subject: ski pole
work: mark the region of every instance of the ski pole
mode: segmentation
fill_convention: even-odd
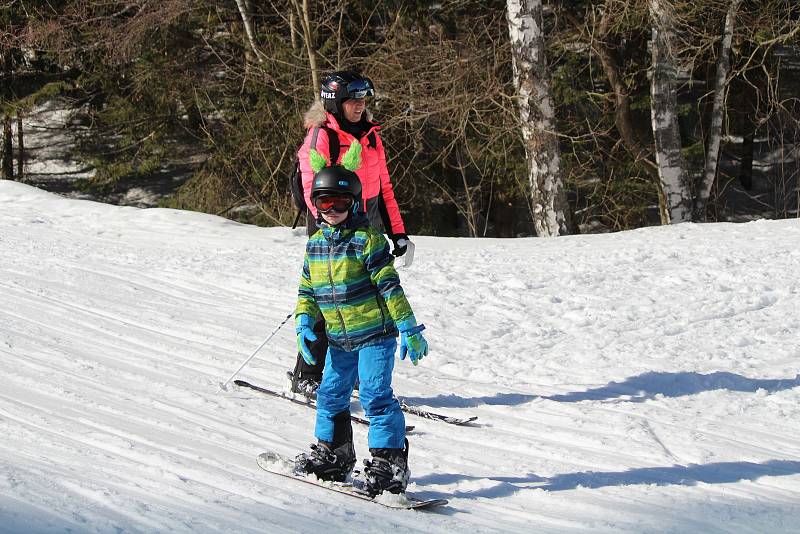
[[[227,391],[227,385],[255,356],[271,339],[283,326],[292,316],[294,313],[290,313],[278,326],[255,350],[239,367],[224,383],[220,382],[218,392],[223,391]]]

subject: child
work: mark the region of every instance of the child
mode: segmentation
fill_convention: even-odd
[[[311,445],[311,452],[297,455],[295,469],[298,474],[313,474],[322,480],[344,481],[349,478],[356,461],[349,410],[351,396],[356,378],[360,380],[359,398],[370,423],[368,443],[373,458],[364,462],[365,468],[352,483],[356,488],[372,496],[385,492],[404,493],[410,475],[404,416],[391,388],[391,382],[398,331],[401,336],[400,360],[408,354],[414,366],[428,351],[427,343],[421,333],[425,325],[418,325],[400,284],[387,241],[382,234],[370,226],[366,216],[361,210],[361,183],[353,171],[360,163],[360,144],[352,143],[340,166],[322,167],[327,163],[324,157],[312,150],[311,159],[315,174],[310,195],[318,212],[318,230],[308,241],[295,313],[298,348],[304,359],[313,366],[315,360],[308,344],[318,339],[312,328],[319,311],[324,317],[329,345],[322,382],[317,392],[316,443]]]
[[[355,170],[361,181],[362,189],[360,210],[366,212],[370,225],[387,234],[394,244],[393,256],[403,256],[409,248],[410,243],[394,193],[386,161],[386,156],[379,126],[372,118],[367,108],[367,99],[374,95],[374,87],[370,79],[351,71],[337,71],[322,77],[319,97],[305,114],[304,124],[307,129],[305,140],[297,153],[302,180],[305,202],[308,208],[306,216],[308,237],[317,231],[316,219],[317,211],[310,197],[314,174],[310,160],[310,149],[317,150],[335,165],[341,148],[357,143],[362,145],[362,165]],[[288,370],[289,390],[314,399],[322,377],[327,349],[327,339],[325,335],[325,323],[322,317],[318,317],[313,329],[318,338],[309,348],[317,363],[313,366],[308,365],[298,352],[293,372]],[[406,265],[412,260],[407,256]]]

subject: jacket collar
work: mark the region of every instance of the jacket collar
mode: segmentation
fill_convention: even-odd
[[[346,221],[336,226],[330,225],[320,218],[317,225],[321,230],[324,237],[329,240],[338,241],[348,234],[357,229],[368,225],[369,221],[366,213],[360,211],[355,214],[350,216]]]
[[[336,118],[332,113],[326,111],[326,120],[324,124],[333,129],[348,136],[352,137],[353,136],[344,130],[343,130]],[[367,121],[370,127],[362,136],[363,139],[371,134],[371,133],[380,131],[380,125],[372,120],[370,115],[367,116]]]

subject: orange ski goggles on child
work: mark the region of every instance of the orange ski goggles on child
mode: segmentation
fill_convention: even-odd
[[[314,199],[314,207],[321,213],[328,213],[332,212],[343,213],[347,212],[352,208],[354,201],[351,196],[322,196]]]

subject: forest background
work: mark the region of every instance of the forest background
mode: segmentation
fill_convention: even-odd
[[[368,106],[381,125],[395,191],[410,234],[514,237],[535,234],[526,152],[522,137],[508,12],[511,1],[478,0],[406,1],[394,0],[322,2],[311,0],[255,1],[162,0],[50,1],[0,0],[0,116],[2,120],[2,176],[48,187],[27,174],[26,167],[39,156],[25,144],[25,117],[54,99],[71,109],[68,129],[77,141],[74,156],[92,170],[68,185],[103,201],[134,185],[168,183],[159,202],[161,206],[202,211],[261,225],[290,225],[295,216],[287,183],[297,148],[305,133],[301,118],[316,96],[320,73],[342,69],[358,69],[374,81],[378,92]],[[652,119],[654,4],[668,3],[676,86],[681,165],[693,189],[700,188],[708,160],[716,88],[723,97],[720,155],[714,160],[711,195],[696,220],[713,221],[797,217],[800,200],[800,3],[793,0],[607,0],[603,1],[555,0],[543,3],[543,39],[547,78],[555,106],[554,123],[572,232],[618,231],[665,222]],[[724,32],[733,28],[722,86],[717,83]]]

